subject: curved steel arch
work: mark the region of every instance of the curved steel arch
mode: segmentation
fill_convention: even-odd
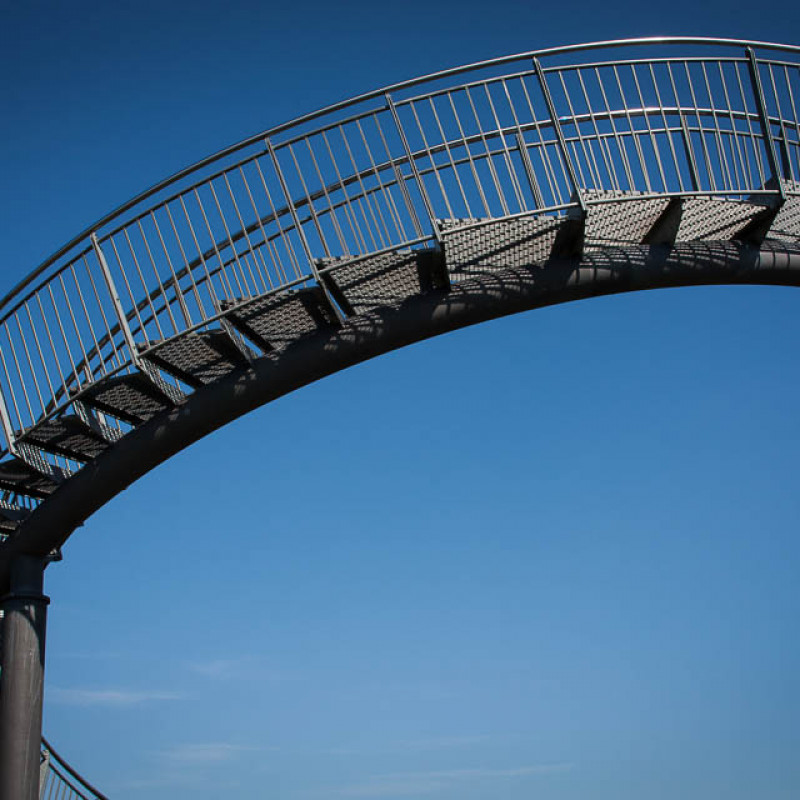
[[[329,375],[406,345],[488,320],[546,306],[617,293],[671,287],[728,284],[800,286],[800,241],[793,243],[766,242],[760,247],[734,242],[711,242],[614,248],[572,259],[553,260],[534,268],[507,266],[483,277],[466,280],[448,289],[439,289],[350,318],[338,328],[305,336],[273,356],[265,356],[192,393],[184,402],[142,424],[82,469],[35,509],[21,526],[24,536],[12,537],[3,544],[8,558],[0,564],[0,580],[8,581],[8,563],[16,554],[46,555],[60,548],[74,529],[102,506],[144,474],[204,436],[264,404]]]
[[[0,418],[7,445],[0,458],[0,593],[14,592],[14,564],[45,563],[87,517],[137,478],[204,435],[266,402],[327,375],[406,344],[511,313],[603,294],[660,287],[723,283],[800,284],[800,47],[757,42],[684,37],[595,43],[520,54],[443,71],[365,94],[260,133],[182,170],[111,212],[57,251],[0,301]],[[26,592],[42,593],[26,572]]]

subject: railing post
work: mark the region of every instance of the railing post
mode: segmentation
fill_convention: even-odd
[[[122,333],[130,352],[133,363],[139,366],[139,360],[137,348],[128,320],[126,316],[112,275],[96,234],[92,232],[90,236],[91,242],[109,292]]]
[[[527,147],[521,130],[517,124],[518,130],[516,134],[517,145],[529,185],[537,208],[544,208],[544,201],[541,194]]]
[[[0,799],[5,800],[39,800],[44,666],[47,605],[50,599],[43,593],[44,570],[48,559],[43,557],[20,555],[11,562],[10,592],[0,600],[4,614],[4,640],[0,678]]]
[[[441,245],[442,240],[440,231],[435,216],[433,206],[412,153],[393,99],[389,93],[385,93],[385,98],[403,147],[410,168],[417,184],[427,213],[434,237],[439,245]]]
[[[294,225],[297,232],[314,278],[324,294],[327,301],[340,323],[344,320],[343,314],[331,295],[327,285],[320,276],[315,258],[301,225],[300,221],[274,148],[270,140],[265,138],[265,144],[269,153]]]
[[[547,84],[545,75],[538,58],[534,57],[532,61],[548,110],[562,156],[564,159],[568,174],[582,214],[586,214],[587,208],[582,188],[579,184],[576,171],[570,154],[567,145],[549,88]]]
[[[781,204],[785,201],[786,196],[778,164],[774,140],[772,134],[760,75],[758,67],[758,62],[752,47],[747,47],[746,52],[753,91],[758,110],[760,122],[765,140],[768,160],[773,179],[776,185]]]
[[[16,439],[11,419],[5,397],[5,390],[0,383],[0,425],[2,425],[3,432],[7,442],[10,453],[16,455]]]
[[[39,799],[42,800],[47,786],[47,778],[50,766],[50,752],[43,744],[42,747],[40,761]]]
[[[682,137],[693,190],[696,192],[700,190],[700,183],[699,174],[693,150],[691,139],[691,134],[683,112],[679,110],[678,112],[680,121]]]

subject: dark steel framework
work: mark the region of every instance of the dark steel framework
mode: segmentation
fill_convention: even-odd
[[[0,301],[0,419],[7,447],[0,455],[0,575],[7,641],[36,642],[38,658],[22,664],[18,644],[6,648],[0,680],[0,766],[7,760],[0,797],[33,797],[32,759],[40,752],[35,723],[22,743],[22,717],[41,720],[41,689],[27,679],[43,667],[45,606],[40,574],[77,525],[139,476],[214,429],[266,402],[338,370],[414,341],[502,315],[601,294],[667,286],[719,283],[800,284],[800,47],[719,39],[674,38],[609,42],[531,52],[440,72],[357,97],[251,137],[174,175],[115,210],[69,242]]]

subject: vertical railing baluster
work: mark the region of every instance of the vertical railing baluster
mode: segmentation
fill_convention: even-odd
[[[539,209],[544,207],[544,201],[542,197],[524,137],[518,122],[517,125],[518,129],[515,135],[518,149],[525,173],[534,199],[535,209]]]
[[[265,144],[270,156],[290,213],[291,217],[315,280],[327,299],[329,305],[340,322],[344,322],[344,315],[334,300],[325,281],[320,276],[315,258],[301,225],[300,219],[293,202],[273,145],[269,139],[265,139]]]
[[[6,441],[8,445],[8,451],[13,454],[16,454],[16,438],[14,432],[14,428],[11,419],[6,401],[5,393],[5,389],[0,382],[0,421]],[[6,361],[3,357],[3,363]]]
[[[394,101],[390,94],[386,92],[385,97],[391,115],[395,124],[408,163],[419,189],[422,200],[426,210],[434,237],[440,246],[442,241],[433,206],[412,153]]]
[[[760,122],[765,140],[768,160],[773,179],[776,184],[780,204],[785,201],[786,195],[778,165],[774,142],[772,134],[756,55],[752,47],[747,47],[745,51],[748,59],[748,64],[752,87],[758,110]]]
[[[696,192],[700,190],[700,181],[699,174],[691,140],[691,133],[682,110],[678,109],[678,113],[681,127],[682,137],[693,189]]]
[[[96,233],[92,232],[90,236],[92,246],[101,269],[124,339],[128,347],[132,362],[138,366],[139,362],[137,347],[114,280]],[[109,326],[108,333],[110,340],[113,336]]]
[[[585,215],[587,208],[583,191],[579,184],[576,171],[560,124],[552,97],[547,84],[545,75],[538,58],[532,58],[535,73],[539,82],[561,153],[581,212]]]

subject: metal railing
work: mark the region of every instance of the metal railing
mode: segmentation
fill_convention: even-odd
[[[40,785],[39,794],[40,800],[109,800],[106,796],[101,793],[89,783],[72,767],[58,755],[47,740],[43,738],[42,743],[40,773]]]
[[[710,196],[779,202],[800,183],[800,47],[717,39],[675,38],[608,42],[525,53],[437,73],[354,98],[253,136],[172,176],[112,212],[65,245],[0,301],[0,419],[10,452],[29,462],[34,458],[21,439],[26,431],[71,409],[99,381],[146,367],[142,359],[169,340],[219,324],[230,311],[265,295],[315,285],[328,292],[322,275],[346,261],[406,248],[436,246],[441,239],[441,219],[470,227],[481,220],[546,214],[558,216],[621,197]],[[68,474],[82,464],[38,451],[35,456]],[[5,501],[30,506],[38,500],[6,494]],[[105,420],[121,434],[129,428],[123,421]]]

